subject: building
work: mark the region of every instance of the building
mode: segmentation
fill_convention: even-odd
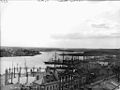
[[[92,83],[103,79],[112,75],[114,74],[110,71],[108,72],[109,69],[111,69],[107,66],[109,65],[108,63],[114,62],[114,60],[112,60],[110,59],[111,57],[113,58],[111,59],[116,58],[114,54],[106,52],[92,51],[87,51],[85,52],[75,52],[63,53],[59,54],[59,57],[61,58],[57,58],[55,54],[55,56],[54,60],[48,61],[44,63],[47,65],[49,65],[49,67],[47,67],[46,72],[43,74],[41,74],[42,76],[37,75],[36,77],[36,81],[32,84],[36,87],[37,87],[37,90],[80,90],[86,87],[86,85],[90,85]],[[102,65],[106,63],[104,63],[105,62],[109,62],[106,64],[108,65]],[[103,62],[102,64],[99,62]],[[110,57],[109,59],[108,58],[109,57]]]
[[[59,81],[57,77],[56,78],[55,73],[53,74],[54,73],[48,70],[45,71],[47,72],[41,72],[37,74],[36,75],[36,79],[33,83],[33,87],[36,87],[37,89],[38,90],[58,90],[59,88]]]

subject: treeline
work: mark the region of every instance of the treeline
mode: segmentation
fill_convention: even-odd
[[[0,51],[1,52],[0,57],[6,57],[19,56],[33,56],[39,54],[41,54],[39,50],[30,49],[20,48],[1,48]]]

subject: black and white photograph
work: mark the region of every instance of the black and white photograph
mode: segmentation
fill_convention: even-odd
[[[0,0],[0,90],[120,90],[120,0]]]

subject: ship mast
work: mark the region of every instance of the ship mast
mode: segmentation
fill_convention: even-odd
[[[11,83],[13,83],[13,59],[12,61],[12,67],[11,78]]]
[[[57,54],[55,50],[55,61],[57,61],[57,57],[56,54]],[[55,73],[55,69],[56,65],[54,63],[54,71]]]
[[[26,58],[25,60],[25,64],[24,62],[25,67],[26,79],[26,85],[28,82],[28,74],[27,69]]]

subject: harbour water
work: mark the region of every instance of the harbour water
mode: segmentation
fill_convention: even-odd
[[[26,62],[27,67],[38,67],[45,68],[46,67],[44,63],[44,61],[47,61],[54,56],[55,52],[40,52],[43,54],[32,56],[24,56],[10,57],[1,57],[0,60],[1,67],[0,71],[1,69],[0,74],[4,74],[5,73],[5,69],[12,68],[12,66],[15,67],[13,66],[18,67],[16,66],[20,67],[18,66],[23,67],[25,66],[25,60]]]

